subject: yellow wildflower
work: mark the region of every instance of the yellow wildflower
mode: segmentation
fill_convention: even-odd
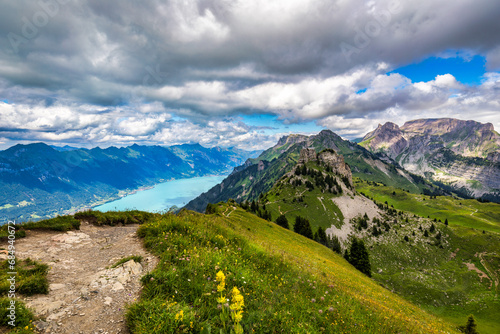
[[[183,319],[183,312],[184,314],[183,310],[180,310],[175,316],[175,320],[179,320],[182,321]]]
[[[230,305],[231,310],[240,310],[243,308],[244,304],[244,299],[237,287],[234,287],[232,290],[232,302],[231,307]]]
[[[242,315],[243,311],[239,311],[235,313],[234,316],[234,320],[237,324],[238,323],[242,320]]]
[[[221,271],[219,271],[216,275],[216,279],[219,283],[217,287],[217,291],[220,292],[224,291],[225,289],[225,276],[223,272]]]

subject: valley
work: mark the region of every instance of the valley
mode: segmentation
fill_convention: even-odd
[[[85,149],[57,150],[43,143],[25,145],[17,145],[0,152],[0,224],[14,218],[18,222],[52,217],[63,214],[73,213],[93,206],[97,206],[169,180],[184,179],[202,176],[224,175],[256,153],[237,149],[205,148],[200,145],[180,145],[168,147],[135,145],[120,148],[116,147]]]
[[[158,264],[141,278],[142,292],[139,299],[129,305],[125,315],[127,327],[132,333],[150,333],[158,330],[208,333],[229,327],[247,331],[330,332],[348,332],[453,333],[473,314],[479,333],[497,333],[500,329],[500,301],[498,296],[500,279],[500,204],[481,199],[464,199],[453,189],[430,178],[411,173],[384,153],[369,151],[326,130],[312,136],[292,135],[281,138],[277,144],[254,158],[249,158],[218,184],[190,202],[180,211],[153,214],[139,211],[109,212],[85,211],[47,221],[20,226],[19,237],[31,235],[31,229],[75,229],[78,221],[97,226],[141,224],[136,233],[143,241],[145,249],[158,259]],[[228,290],[219,288],[222,281],[230,288],[236,287],[245,301],[244,312],[238,315],[226,307],[233,303]],[[368,271],[363,274],[353,261],[355,244],[362,244],[367,255]],[[0,236],[7,237],[7,231],[1,230]]]

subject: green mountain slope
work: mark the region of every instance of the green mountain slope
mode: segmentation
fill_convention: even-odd
[[[215,215],[205,215],[184,211],[177,215],[167,214],[156,220],[140,227],[138,234],[143,237],[145,245],[161,258],[155,270],[143,278],[143,292],[139,301],[130,306],[127,317],[132,333],[168,333],[191,332],[218,333],[230,332],[237,322],[246,332],[271,333],[450,333],[454,332],[453,327],[393,294],[356,270],[342,258],[320,244],[259,218],[241,209],[234,203],[219,205]],[[241,319],[236,321],[230,308],[239,309],[230,293],[236,286],[244,302]],[[217,290],[221,283],[215,279],[218,272],[224,273],[224,285],[222,291]],[[228,308],[217,300],[222,297],[227,302]]]
[[[26,145],[17,145],[0,152],[0,223],[9,219],[24,220],[49,217],[105,202],[142,187],[171,179],[227,173],[234,167],[239,165],[254,153],[233,149],[205,148],[199,145],[182,145],[169,147],[133,145],[121,148],[67,149],[57,150],[43,143]]]
[[[208,203],[216,203],[220,201],[226,201],[231,198],[239,201],[256,199],[262,193],[269,191],[277,180],[294,167],[298,160],[299,155],[302,148],[313,148],[318,152],[325,149],[332,149],[341,154],[352,170],[353,175],[365,180],[369,180],[403,188],[415,193],[421,193],[423,189],[431,189],[432,187],[420,177],[410,174],[389,159],[384,160],[356,144],[345,140],[329,130],[323,130],[319,134],[308,137],[300,135],[291,135],[283,138],[273,147],[265,151],[257,158],[248,160],[244,165],[237,168],[220,184],[188,203],[185,207],[200,212],[204,211]]]
[[[314,233],[321,226],[327,233],[338,237],[344,250],[349,246],[352,236],[362,239],[369,248],[373,278],[385,287],[437,315],[444,317],[458,325],[463,323],[469,314],[473,314],[479,321],[479,333],[497,333],[500,329],[500,321],[496,315],[500,313],[500,303],[498,299],[500,272],[500,234],[496,233],[500,227],[500,205],[440,196],[432,200],[430,196],[413,194],[394,187],[355,179],[356,192],[348,186],[349,181],[319,159],[300,163],[290,172],[284,175],[269,192],[263,195],[258,202],[260,209],[269,211],[274,219],[283,213],[292,225],[297,215],[309,219]],[[327,176],[335,177],[343,189],[342,193],[331,191],[331,187],[323,182]],[[309,172],[297,175],[296,170],[301,170],[305,166]],[[376,203],[359,193],[360,191],[375,199]],[[361,223],[366,213],[368,218],[365,226]],[[315,187],[306,186],[307,181]],[[449,225],[443,224],[447,218]]]

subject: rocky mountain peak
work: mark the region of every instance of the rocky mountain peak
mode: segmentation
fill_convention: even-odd
[[[498,186],[495,181],[499,172],[498,165],[494,165],[500,160],[500,136],[494,129],[491,123],[482,123],[470,120],[462,120],[450,118],[442,118],[440,119],[421,119],[409,121],[400,127],[389,122],[377,128],[365,136],[360,144],[372,152],[383,152],[411,172],[442,182],[447,182],[455,187],[468,190],[468,195],[480,196],[484,194],[498,193]],[[477,181],[473,188],[470,181]]]
[[[338,154],[332,149],[327,149],[322,151],[318,153],[313,149],[309,148],[305,148],[300,151],[300,154],[298,164],[304,164],[310,161],[315,162],[319,164],[331,167],[333,172],[347,178],[349,184],[346,186],[353,186],[352,177],[352,173],[350,168],[345,162],[343,156]]]
[[[310,161],[317,161],[317,156],[315,150],[310,148],[305,148],[300,151],[300,153],[298,163],[300,164],[304,164]]]
[[[275,147],[284,146],[282,145],[289,144],[293,144],[305,141],[307,140],[307,137],[303,135],[293,134],[290,135],[281,137]]]

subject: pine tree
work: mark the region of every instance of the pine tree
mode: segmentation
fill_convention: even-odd
[[[313,239],[313,234],[312,229],[310,223],[306,218],[305,221],[302,233],[301,234],[306,237],[310,239]]]
[[[347,248],[344,252],[344,255],[343,256],[346,261],[350,262],[350,255],[348,250]]]
[[[356,238],[353,238],[349,253],[349,262],[357,269],[371,278],[371,265],[370,265],[368,252],[365,246],[363,241]]]
[[[298,216],[295,219],[294,227],[294,232],[301,234],[301,232],[303,228],[303,221],[302,217]]]
[[[297,216],[295,220],[294,228],[294,232],[295,232],[304,236],[308,238],[313,239],[313,234],[309,220],[300,216]]]
[[[448,220],[446,217],[445,221],[445,225],[448,226],[449,222],[448,224]]]
[[[289,224],[287,219],[284,215],[280,215],[276,220],[276,224],[287,229],[289,229]]]
[[[332,236],[334,237],[327,236],[327,246],[333,250],[331,251],[337,252],[335,253],[341,254],[341,245],[339,240],[337,236],[335,235]]]
[[[424,233],[424,237],[428,237],[429,235],[427,230],[425,230]]]
[[[477,329],[476,331],[477,325],[473,316],[474,315],[470,315],[468,318],[467,324],[464,326],[459,326],[459,330],[467,334],[478,334]]]
[[[433,233],[434,231],[435,233],[435,225],[433,224],[431,224],[431,226],[429,230],[429,232]]]
[[[327,244],[327,236],[325,230],[320,226],[317,231],[318,239],[317,241],[322,244],[326,246]]]

